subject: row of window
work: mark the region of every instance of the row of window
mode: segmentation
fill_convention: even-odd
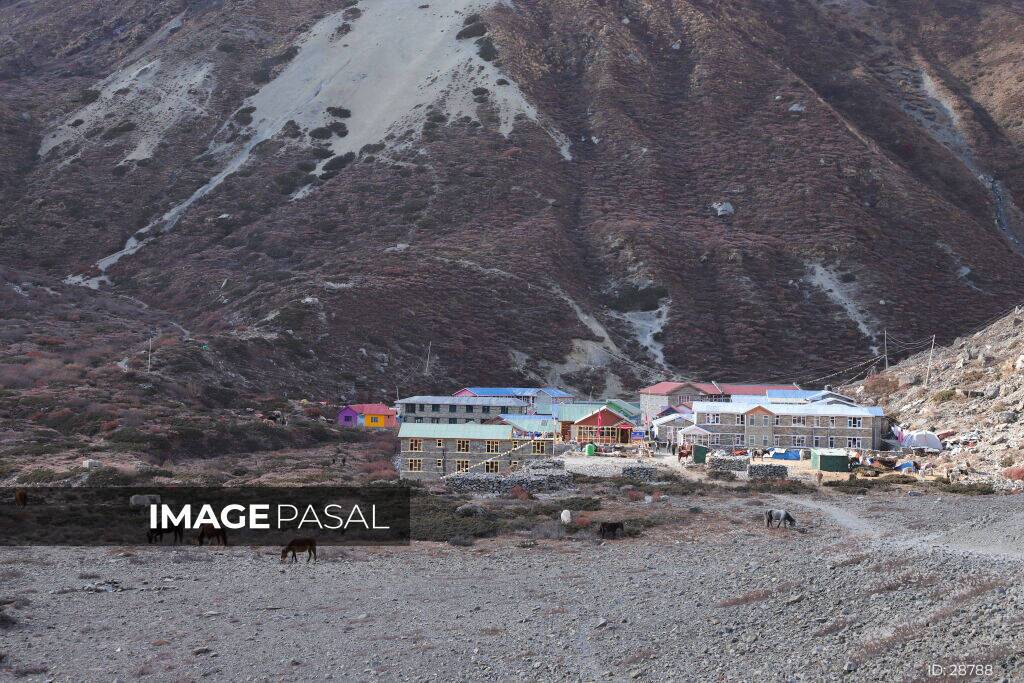
[[[771,438],[767,435],[752,438],[748,440],[744,434],[712,434],[709,438],[709,445],[729,445],[731,439],[731,445],[758,447],[806,447],[810,445],[816,448],[828,447],[833,448],[843,447],[860,449],[866,447],[865,439],[861,437],[855,437],[815,436],[810,439],[803,435],[782,436],[776,435]]]
[[[424,460],[421,458],[409,458],[407,461],[407,471],[414,472],[420,472],[424,471]],[[454,462],[454,472],[464,472],[470,470],[470,461],[466,459],[456,459]],[[488,461],[484,463],[484,473],[499,473],[499,462],[495,461]],[[439,458],[435,462],[435,469],[442,472],[446,471],[444,460]],[[516,459],[510,462],[511,469],[517,469],[520,463]]]
[[[470,453],[471,443],[469,439],[456,439],[454,452],[459,453]],[[485,453],[492,454],[502,452],[501,447],[501,442],[497,440],[485,440]],[[537,440],[532,442],[532,446],[531,450],[534,455],[546,454],[547,450],[547,441]],[[424,440],[420,438],[411,438],[409,441],[409,446],[408,450],[412,452],[423,452],[424,448]],[[436,448],[444,449],[447,445],[445,439],[436,439],[435,444]],[[517,448],[527,442],[523,441],[512,441],[512,447]]]
[[[782,426],[782,416],[776,415],[751,415],[749,421],[749,426]],[[842,419],[835,416],[818,416],[813,419],[813,426],[821,428],[828,427],[835,428]],[[709,413],[704,416],[704,421],[700,424],[722,424],[720,413]],[[863,428],[863,417],[848,417],[846,427],[851,428]],[[792,416],[790,424],[794,426],[808,426],[809,422],[806,416]],[[740,414],[735,416],[735,424],[740,425],[748,424],[747,415]]]
[[[497,406],[483,405],[479,406],[468,404],[447,404],[447,412],[452,413],[463,412],[469,414],[475,413],[478,406],[480,409],[479,412],[483,414],[517,413],[521,411],[522,407],[512,406]],[[404,413],[429,412],[437,413],[442,412],[442,404],[404,404]]]

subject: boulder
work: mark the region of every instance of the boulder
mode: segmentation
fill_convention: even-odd
[[[86,469],[95,469],[102,468],[103,464],[99,461],[94,459],[85,459],[82,463],[82,467]]]
[[[567,525],[571,524],[572,520],[572,515],[570,510],[566,509],[561,512],[560,518],[562,525]]]
[[[716,216],[721,217],[731,216],[736,212],[731,202],[725,201],[723,202],[716,202],[711,205],[711,207],[715,212]]]

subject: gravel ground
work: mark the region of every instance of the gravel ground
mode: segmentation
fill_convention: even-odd
[[[927,680],[925,665],[976,664],[993,667],[978,680],[1022,680],[1024,671],[1024,594],[1018,581],[1024,559],[1019,498],[885,495],[851,496],[831,492],[809,496],[732,495],[727,492],[674,497],[646,508],[673,521],[647,530],[641,537],[603,543],[591,537],[542,539],[508,536],[480,541],[468,548],[421,542],[405,548],[324,548],[319,564],[281,565],[275,548],[0,549],[0,597],[15,622],[0,629],[0,678],[71,681],[132,680],[597,680],[862,681]],[[760,517],[766,507],[788,507],[799,522],[796,530],[766,530]]]

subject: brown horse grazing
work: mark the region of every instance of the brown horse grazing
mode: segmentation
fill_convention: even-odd
[[[198,545],[202,546],[205,539],[209,539],[212,546],[215,541],[220,541],[221,546],[228,546],[226,530],[208,524],[199,526]]]
[[[291,562],[293,563],[297,562],[296,552],[307,552],[307,563],[312,559],[315,563],[317,559],[316,541],[312,538],[298,538],[290,541],[281,553],[281,560],[284,561],[290,551],[292,557]]]
[[[27,493],[25,489],[16,489],[14,494],[16,506],[25,507],[27,506]]]
[[[281,552],[281,560],[283,563],[290,552],[292,555],[292,562],[298,562],[299,558],[295,556],[295,552],[306,552],[306,563],[311,559],[314,563],[316,560],[316,539],[293,539]]]

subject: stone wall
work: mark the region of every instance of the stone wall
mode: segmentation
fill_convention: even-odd
[[[788,469],[786,466],[777,464],[750,464],[747,469],[748,475],[750,479],[767,480],[782,480],[788,478]]]
[[[655,481],[659,479],[658,470],[654,467],[643,465],[631,465],[622,467],[622,477],[628,479],[647,482],[651,481]]]
[[[706,460],[706,466],[709,471],[746,471],[750,462],[750,457],[746,456],[717,455],[709,455]]]
[[[442,478],[449,491],[461,493],[491,493],[506,494],[515,486],[521,486],[531,493],[555,491],[572,486],[572,477],[562,469],[529,469],[507,474],[463,473],[452,474]]]

